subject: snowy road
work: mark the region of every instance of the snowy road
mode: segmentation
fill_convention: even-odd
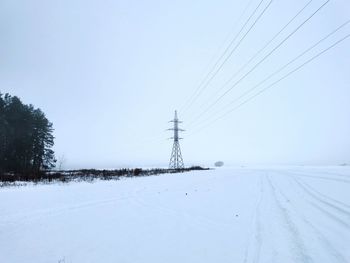
[[[231,168],[189,173],[125,179],[115,181],[28,186],[16,188],[0,188],[0,262],[143,262],[182,262],[264,262],[268,263],[309,262],[350,262],[350,167],[276,167],[272,168]]]

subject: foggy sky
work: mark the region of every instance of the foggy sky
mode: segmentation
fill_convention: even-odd
[[[109,168],[127,166],[155,166],[168,164],[172,144],[168,130],[175,109],[180,109],[196,89],[210,68],[240,28],[259,1],[253,0],[241,20],[239,19],[248,1],[240,0],[198,1],[135,1],[87,1],[1,0],[0,5],[0,92],[19,96],[23,102],[41,108],[54,125],[55,151],[58,159],[64,156],[64,168]],[[178,113],[185,131],[181,143],[185,165],[198,164],[211,165],[219,159],[230,165],[263,164],[301,164],[324,165],[350,162],[350,73],[350,38],[223,119],[204,128],[199,132],[189,124],[214,98],[217,91],[225,81],[277,32],[309,0],[274,0],[268,10],[208,87],[186,113]],[[350,2],[346,0],[332,0],[297,33],[232,91],[213,110],[217,110],[238,96],[350,18]],[[304,19],[325,1],[314,0],[300,16],[268,50],[289,33]],[[349,24],[306,57],[310,57],[350,32]]]

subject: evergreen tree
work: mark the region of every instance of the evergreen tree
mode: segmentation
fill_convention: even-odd
[[[4,169],[6,159],[5,154],[7,146],[6,145],[6,137],[7,123],[5,119],[5,102],[3,98],[1,92],[0,94],[0,171],[1,173]]]
[[[36,109],[31,105],[24,105],[18,97],[12,97],[8,94],[0,95],[0,172],[33,173],[35,174],[42,170],[50,169],[54,167],[55,160],[52,148],[54,144],[53,129],[52,123],[48,121],[45,115],[40,109]]]

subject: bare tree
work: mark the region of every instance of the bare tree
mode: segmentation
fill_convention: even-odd
[[[58,162],[58,170],[62,170],[62,167],[63,169],[65,162],[66,164],[66,158],[64,154],[62,154],[59,159]]]

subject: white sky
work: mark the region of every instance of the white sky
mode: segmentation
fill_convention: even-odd
[[[107,168],[126,166],[168,165],[172,142],[165,139],[172,135],[166,131],[175,109],[180,109],[196,89],[210,67],[235,35],[260,0],[253,0],[241,20],[237,21],[248,2],[243,0],[193,1],[184,0],[178,1],[97,1],[75,0],[47,1],[1,0],[0,5],[0,92],[19,96],[24,103],[31,103],[42,109],[54,124],[56,141],[55,149],[57,157],[65,156],[64,168],[90,167]],[[188,111],[178,113],[185,131],[181,143],[185,165],[198,164],[210,165],[219,159],[229,164],[338,164],[350,161],[350,85],[350,38],[221,120],[195,133],[198,128],[190,125],[192,119],[214,100],[218,90],[224,82],[295,15],[310,0],[274,0],[269,8],[216,77]],[[331,0],[323,9],[225,97],[212,110],[217,110],[250,88],[350,18],[350,2],[346,0]],[[313,0],[307,8],[265,52],[265,55],[325,1]],[[344,36],[350,33],[350,23],[301,60],[297,65]],[[252,68],[253,62],[242,74]],[[264,0],[262,7],[268,5]]]

